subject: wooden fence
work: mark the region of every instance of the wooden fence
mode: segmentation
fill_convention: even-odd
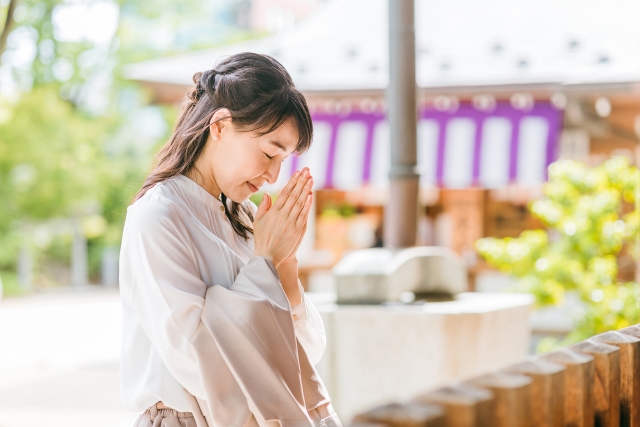
[[[351,427],[579,427],[640,427],[640,324],[618,331],[608,332],[569,347],[533,357],[499,371],[419,395],[409,402],[388,404],[374,408],[355,417]]]

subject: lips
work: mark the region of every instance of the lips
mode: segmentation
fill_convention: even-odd
[[[253,192],[257,192],[259,189],[255,186],[249,182],[247,182],[247,183],[252,191]]]

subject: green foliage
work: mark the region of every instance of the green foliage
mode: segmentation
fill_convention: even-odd
[[[324,217],[342,217],[347,218],[352,216],[357,213],[357,208],[353,205],[347,202],[344,202],[339,204],[332,203],[327,205],[323,210],[321,214]]]
[[[67,103],[61,102],[54,87],[39,87],[23,96],[11,112],[11,118],[0,125],[0,170],[2,194],[7,196],[4,203],[0,208],[1,216],[22,217],[26,216],[33,219],[41,219],[72,214],[84,204],[104,199],[104,188],[94,186],[104,172],[105,156],[101,148],[110,123],[108,119],[89,121]]]
[[[89,239],[103,241],[107,244],[118,244],[127,204],[149,163],[135,165],[135,160],[125,156],[110,156],[106,148],[111,130],[119,124],[119,118],[112,116],[91,119],[67,102],[60,99],[56,85],[44,85],[22,95],[17,104],[11,106],[6,119],[0,126],[0,194],[2,201],[0,208],[0,266],[8,267],[14,264],[22,232],[55,218],[81,217],[83,230]],[[55,247],[64,253],[69,245],[51,236],[35,242],[38,249],[54,251],[49,254],[55,257]],[[55,230],[47,232],[55,234]]]
[[[24,290],[20,286],[18,281],[17,276],[14,272],[0,270],[0,293],[3,297],[12,296],[17,296],[23,294]]]
[[[71,39],[62,37],[60,23],[54,17],[67,7],[81,4],[59,0],[20,0],[14,14],[15,21],[1,62],[5,72],[0,98],[0,273],[4,282],[5,294],[18,292],[15,268],[20,247],[27,249],[34,255],[35,277],[46,275],[45,266],[52,272],[69,265],[72,240],[70,218],[78,218],[88,242],[90,276],[98,278],[103,248],[119,246],[127,207],[150,169],[153,154],[167,138],[177,114],[176,106],[149,106],[149,94],[136,83],[125,79],[120,71],[129,63],[182,53],[258,36],[238,27],[233,17],[241,3],[234,0],[210,2],[182,1],[115,0],[119,8],[119,22],[115,35],[98,40],[82,36]],[[0,9],[0,18],[4,23],[7,7],[7,2]]]
[[[578,341],[607,330],[618,329],[640,322],[640,286],[634,282],[623,282],[618,277],[617,255],[623,250],[636,254],[636,242],[640,220],[637,210],[623,215],[623,202],[634,203],[640,177],[637,167],[630,167],[626,158],[616,157],[595,168],[590,168],[579,162],[564,159],[549,166],[549,181],[544,188],[544,197],[531,203],[529,207],[532,214],[542,220],[549,230],[526,230],[517,238],[482,238],[476,244],[476,249],[489,263],[505,273],[517,277],[520,290],[532,293],[538,306],[561,304],[567,291],[575,291],[585,305],[585,313],[577,320],[576,329],[566,338],[565,343]]]

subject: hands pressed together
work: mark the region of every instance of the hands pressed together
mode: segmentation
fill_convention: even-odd
[[[308,216],[312,205],[312,194],[313,180],[307,167],[295,173],[281,192],[276,202],[273,203],[269,194],[265,193],[260,203],[253,223],[255,246],[254,255],[270,259],[277,269],[282,263],[296,262],[296,253],[306,230]]]

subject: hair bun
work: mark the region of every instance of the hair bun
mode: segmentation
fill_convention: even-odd
[[[212,97],[216,89],[216,72],[213,68],[209,70],[205,70],[201,75],[198,85],[198,92],[207,92]]]

